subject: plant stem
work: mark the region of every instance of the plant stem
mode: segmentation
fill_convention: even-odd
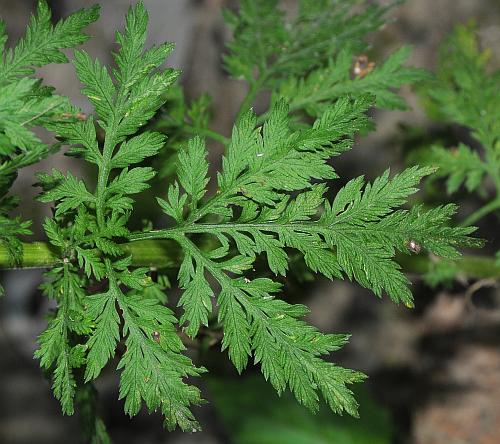
[[[182,259],[182,251],[177,242],[167,239],[155,240],[139,240],[120,244],[124,254],[132,256],[132,266],[142,266],[160,268],[173,268],[178,267]],[[32,243],[23,243],[23,258],[20,264],[16,266],[12,266],[7,248],[0,243],[0,269],[33,268],[49,268],[61,264],[62,253],[46,242],[34,242]],[[469,278],[474,279],[492,278],[500,280],[500,264],[493,258],[485,256],[467,255],[454,262],[460,273]],[[428,270],[429,258],[424,255],[414,256],[403,256],[397,259],[402,263],[405,272],[421,274]]]
[[[260,75],[255,81],[251,83],[247,94],[242,102],[237,116],[236,121],[238,121],[241,116],[250,109],[256,97],[265,81],[266,81],[267,77],[266,75]]]
[[[207,128],[200,128],[189,125],[186,125],[182,127],[184,131],[190,134],[198,135],[207,137],[219,142],[225,146],[229,145],[230,139],[222,135],[215,131],[211,130]]]
[[[52,267],[61,262],[60,255],[57,250],[48,243],[44,242],[35,242],[31,243],[23,243],[23,254],[22,259],[18,265],[12,265],[8,249],[2,244],[0,244],[0,269],[31,268],[45,268]]]
[[[158,240],[154,241],[139,241],[120,244],[124,254],[132,256],[132,262],[133,266],[143,266],[161,268],[177,267],[181,260],[182,252],[175,241],[165,240]],[[12,265],[8,251],[4,245],[0,244],[0,269],[50,268],[62,264],[62,253],[56,248],[45,242],[35,242],[31,243],[23,243],[23,257],[19,264]],[[99,253],[97,249],[95,253]]]
[[[465,255],[457,260],[451,261],[458,271],[459,274],[467,278],[474,279],[486,279],[484,278],[500,279],[500,263],[494,258],[486,256],[469,255]],[[428,271],[430,258],[424,255],[415,255],[413,256],[404,256],[398,257],[398,262],[400,262],[404,271],[408,273],[422,274]]]
[[[167,240],[153,241],[138,241],[121,244],[121,247],[124,253],[132,256],[132,266],[143,266],[161,268],[169,268],[178,267],[182,261],[183,252],[175,241],[166,239]]]
[[[96,199],[96,216],[98,225],[100,229],[104,229],[105,221],[105,194],[110,172],[111,170],[110,165],[113,152],[115,146],[114,137],[116,130],[115,118],[113,116],[113,120],[106,134],[102,155],[101,163],[99,164],[97,185],[95,193]]]
[[[500,208],[500,198],[496,198],[477,210],[471,214],[461,222],[459,226],[464,227],[470,226],[488,214]]]

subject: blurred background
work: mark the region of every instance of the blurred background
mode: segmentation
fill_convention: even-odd
[[[313,283],[290,283],[290,298],[306,303],[311,309],[310,322],[326,332],[351,332],[351,343],[332,358],[346,366],[364,371],[371,377],[359,392],[362,420],[334,418],[325,408],[317,417],[311,415],[286,396],[279,400],[256,372],[247,371],[245,377],[238,378],[225,367],[226,358],[214,348],[206,359],[213,375],[201,382],[204,395],[211,403],[195,411],[205,431],[192,435],[162,431],[160,416],[143,414],[131,420],[124,416],[121,403],[117,401],[117,382],[115,372],[104,373],[98,382],[101,412],[115,443],[234,444],[313,444],[404,443],[427,444],[495,444],[500,442],[500,314],[496,284],[482,288],[475,296],[476,305],[466,303],[470,283],[458,282],[448,289],[431,289],[415,276],[413,288],[417,307],[411,311],[375,297],[369,292],[349,282],[317,280]],[[42,273],[38,269],[3,273],[6,296],[0,303],[0,444],[71,444],[80,442],[77,417],[63,417],[37,362],[32,357],[36,338],[45,326],[44,314],[50,307],[37,290]],[[182,82],[189,98],[208,91],[214,99],[212,127],[228,135],[235,115],[245,92],[244,85],[227,77],[221,67],[221,57],[228,34],[221,17],[221,8],[231,4],[232,0],[144,0],[150,14],[150,42],[174,41],[177,47],[169,62],[183,70]],[[438,45],[455,24],[475,20],[482,45],[493,49],[493,64],[500,60],[500,0],[408,0],[392,12],[393,21],[373,38],[373,58],[380,59],[403,44],[415,45],[410,64],[430,69],[435,67]],[[360,140],[352,151],[336,159],[336,168],[342,178],[364,174],[372,180],[390,164],[396,170],[404,165],[405,127],[420,128],[426,134],[435,129],[425,116],[417,97],[409,88],[402,91],[412,109],[404,112],[380,111],[375,112],[376,132]],[[85,175],[79,162],[58,154],[32,168],[23,169],[12,190],[24,199],[19,213],[34,220],[35,239],[43,239],[39,222],[48,212],[47,206],[35,202],[34,172],[55,167]],[[93,55],[108,64],[114,44],[114,30],[120,27],[131,0],[102,0],[101,19],[87,30],[93,37],[84,47]],[[61,94],[69,96],[77,105],[88,111],[88,104],[79,93],[79,84],[70,64],[46,67],[39,74]],[[0,0],[0,16],[6,21],[8,33],[13,43],[23,34],[29,15],[35,8],[35,0]],[[50,0],[55,19],[94,2],[85,0]],[[220,162],[220,147],[214,146],[210,153],[214,167]],[[495,233],[495,218],[486,221],[485,233]],[[294,0],[283,3],[293,8]]]

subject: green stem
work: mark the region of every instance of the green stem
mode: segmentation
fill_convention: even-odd
[[[488,214],[500,208],[500,198],[496,198],[490,202],[469,215],[466,219],[461,222],[459,226],[466,227],[472,225],[479,220]]]
[[[237,116],[236,121],[238,121],[242,115],[250,109],[256,97],[263,85],[267,79],[267,75],[260,75],[254,82],[250,84],[250,87],[247,94],[242,102]]]
[[[92,383],[84,383],[79,380],[76,390],[76,403],[78,408],[83,437],[85,441],[94,443],[111,442],[106,430],[104,423],[97,411],[97,391]]]
[[[132,256],[132,266],[142,266],[160,268],[173,268],[178,267],[182,259],[182,251],[177,242],[171,239],[141,240],[149,233],[145,232],[143,236],[133,235],[134,240],[120,245],[124,254]],[[34,242],[32,243],[23,243],[23,256],[19,265],[12,266],[7,248],[0,243],[0,269],[27,268],[50,268],[62,263],[62,253],[46,242]],[[472,279],[478,279],[489,278],[500,279],[500,264],[493,258],[484,256],[466,255],[453,263],[461,274]],[[402,264],[405,272],[421,274],[428,270],[430,259],[424,255],[415,255],[413,256],[404,256],[398,259]],[[172,233],[168,236],[175,237],[181,233]]]
[[[132,256],[132,260],[133,266],[141,266],[161,268],[165,268],[176,267],[181,263],[182,253],[176,242],[168,240],[157,240],[155,241],[141,241],[126,243],[120,245],[124,254]],[[0,243],[0,269],[50,268],[62,264],[62,252],[45,242],[34,242],[32,243],[23,243],[23,255],[21,261],[16,265],[12,265],[11,259],[8,250],[4,245]],[[97,254],[100,251],[95,250]]]
[[[474,279],[500,279],[500,263],[494,258],[486,256],[469,255],[465,255],[457,260],[451,261],[452,265],[456,268],[459,274],[467,278]],[[427,272],[429,268],[429,263],[431,259],[427,256],[421,255],[405,256],[398,259],[402,266],[404,271],[408,273],[423,274]]]
[[[0,243],[0,269],[32,268],[45,268],[52,267],[59,263],[60,265],[61,258],[57,250],[48,243],[44,242],[34,242],[32,243],[23,243],[23,254],[22,259],[19,264],[13,265],[11,259],[9,251],[5,246],[6,245]]]
[[[185,132],[190,134],[197,135],[210,138],[218,142],[219,142],[225,146],[229,145],[231,139],[224,136],[215,131],[211,130],[207,128],[201,128],[189,125],[186,125],[182,127]]]
[[[136,241],[125,243],[120,245],[124,253],[132,256],[132,266],[143,266],[161,268],[171,268],[178,267],[182,261],[183,254],[177,243],[172,240],[164,239],[166,240],[152,241]]]
[[[97,222],[100,229],[103,229],[105,224],[105,194],[110,172],[110,165],[114,147],[114,143],[112,134],[114,133],[114,124],[110,126],[113,128],[112,132],[106,134],[101,163],[100,162],[98,173],[98,181],[95,194],[96,196],[96,212]]]
[[[24,126],[30,123],[46,114],[63,103],[62,99],[57,102],[51,105],[51,106],[28,119],[29,120],[26,120],[19,125]]]
[[[293,97],[289,98],[289,113],[291,114],[297,111],[302,110],[309,104],[331,99],[333,97],[340,97],[341,95],[345,95],[351,92],[347,86],[341,84],[340,86],[336,85],[329,89],[322,89],[314,94],[308,96],[299,100]],[[257,121],[257,125],[259,126],[265,123],[270,113],[270,109],[264,113],[258,116]],[[342,86],[344,86],[344,90],[342,90]]]

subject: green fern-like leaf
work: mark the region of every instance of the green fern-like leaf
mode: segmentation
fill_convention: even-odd
[[[341,368],[325,361],[320,357],[341,347],[347,340],[346,335],[324,335],[300,319],[308,312],[306,307],[287,303],[276,298],[281,285],[266,278],[250,279],[244,276],[260,255],[265,255],[270,271],[277,275],[287,274],[290,248],[298,251],[309,268],[330,278],[345,276],[372,290],[379,297],[385,291],[394,301],[412,305],[409,282],[394,259],[396,251],[410,252],[410,241],[418,243],[431,252],[447,257],[457,257],[456,245],[477,244],[468,237],[474,228],[449,228],[446,223],[455,209],[451,206],[425,211],[419,207],[409,210],[401,209],[422,178],[432,172],[431,168],[410,168],[390,178],[388,170],[370,185],[361,177],[348,182],[330,202],[325,199],[326,185],[314,182],[338,177],[328,160],[350,148],[355,132],[370,125],[365,113],[371,102],[370,97],[342,97],[321,114],[312,125],[294,131],[286,101],[277,101],[261,128],[253,111],[243,114],[235,126],[217,178],[218,190],[213,196],[206,198],[207,171],[205,147],[199,138],[190,142],[179,155],[178,182],[170,186],[166,200],[159,199],[160,207],[178,223],[169,229],[133,234],[132,239],[159,238],[174,239],[182,247],[185,257],[179,272],[179,283],[185,290],[179,302],[184,309],[182,321],[189,336],[196,336],[201,325],[206,325],[212,309],[211,296],[214,292],[207,279],[207,274],[217,281],[220,291],[216,298],[219,322],[224,328],[222,347],[240,373],[247,365],[251,357],[260,364],[264,375],[280,394],[288,387],[300,402],[313,410],[317,409],[319,391],[334,412],[356,414],[357,405],[347,385],[363,380],[362,374]],[[210,236],[216,239],[218,247],[207,251],[192,241],[193,234]]]
[[[147,182],[156,174],[151,167],[132,166],[154,155],[163,147],[165,137],[159,133],[147,131],[135,136],[136,131],[147,122],[164,102],[167,91],[178,75],[178,70],[159,68],[173,49],[170,43],[144,50],[148,17],[142,1],[127,13],[125,32],[116,34],[120,49],[113,55],[117,66],[112,76],[108,70],[84,51],[75,51],[74,63],[78,77],[84,86],[82,91],[94,105],[97,121],[91,118],[66,122],[52,122],[49,127],[67,143],[73,145],[69,152],[94,164],[98,170],[98,180],[95,190],[70,173],[64,174],[57,171],[39,175],[39,183],[45,189],[40,198],[44,202],[55,202],[55,221],[46,222],[47,233],[51,240],[68,252],[68,257],[62,258],[65,270],[81,268],[84,273],[82,314],[91,325],[83,337],[74,338],[67,335],[59,340],[58,347],[70,347],[75,340],[85,351],[85,383],[94,380],[114,355],[120,339],[125,341],[128,351],[121,357],[118,368],[122,370],[120,385],[120,397],[125,399],[125,412],[136,415],[144,402],[152,410],[160,409],[164,414],[167,427],[172,428],[177,425],[186,430],[198,429],[198,425],[189,410],[189,406],[200,402],[199,390],[185,383],[185,377],[198,375],[202,370],[194,366],[189,358],[182,355],[183,346],[175,332],[176,319],[171,311],[161,305],[162,298],[155,297],[147,288],[154,285],[146,275],[147,269],[132,269],[130,257],[124,257],[118,241],[129,234],[126,224],[134,203],[132,196],[147,189]],[[71,403],[75,393],[70,361],[57,362],[54,374],[55,394],[62,401],[64,413],[72,413]],[[51,332],[55,327],[50,327],[42,336],[39,357],[44,356],[44,348],[50,347]],[[105,134],[102,149],[98,143],[95,124],[101,127]],[[104,291],[89,293],[88,287],[100,281]],[[200,193],[206,184],[190,186],[182,182],[193,193]],[[61,301],[56,319],[64,315],[65,303]],[[121,317],[124,323],[120,329]]]
[[[484,178],[489,175],[498,189],[500,185],[498,181],[500,166],[500,159],[497,148],[500,131],[498,115],[499,98],[495,92],[498,86],[499,72],[489,72],[489,52],[480,49],[478,39],[472,26],[458,26],[441,46],[438,69],[435,79],[423,87],[422,91],[430,116],[440,121],[457,123],[470,128],[472,136],[480,143],[480,152],[476,151],[463,144],[450,148],[438,146],[433,147],[431,151],[427,150],[419,156],[430,164],[439,167],[438,175],[445,177],[449,194],[455,192],[464,184],[470,193],[482,188]]]
[[[81,30],[98,18],[98,6],[81,10],[53,25],[49,8],[46,2],[42,0],[38,3],[37,13],[31,17],[24,37],[11,49],[4,48],[7,39],[4,22],[0,20],[0,106],[0,241],[7,246],[12,263],[19,263],[22,256],[22,245],[17,236],[30,234],[30,222],[7,216],[14,207],[15,199],[5,197],[19,170],[44,158],[58,147],[45,145],[33,131],[35,127],[48,126],[53,120],[76,119],[76,112],[70,107],[68,99],[53,94],[53,89],[43,86],[39,79],[30,78],[35,68],[51,63],[62,63],[67,62],[66,56],[61,52],[62,49],[76,46],[86,41],[88,37]]]
[[[179,127],[185,124],[181,142],[189,131],[197,136],[178,146],[177,175],[158,204],[171,220],[169,228],[131,233],[128,226],[137,194],[147,190],[156,170],[143,163],[162,150],[166,137],[147,124],[176,92],[171,89],[180,72],[162,66],[174,47],[169,43],[145,49],[148,15],[142,1],[128,10],[124,31],[117,33],[118,50],[112,55],[116,66],[112,71],[84,51],[75,51],[73,63],[84,92],[94,107],[95,117],[83,118],[69,105],[70,118],[43,120],[72,154],[85,160],[97,171],[95,186],[67,171],[38,174],[42,202],[53,202],[54,214],[44,224],[48,239],[61,255],[42,288],[45,294],[59,303],[46,331],[40,335],[37,355],[43,368],[52,371],[54,392],[66,414],[74,413],[73,400],[103,372],[116,355],[120,372],[120,395],[127,415],[136,415],[142,407],[162,412],[167,429],[199,430],[190,408],[202,402],[200,391],[188,381],[206,371],[186,356],[175,313],[165,306],[165,276],[154,283],[155,269],[139,268],[122,244],[143,239],[169,239],[179,246],[178,281],[183,291],[179,300],[181,329],[193,340],[216,323],[224,330],[221,345],[239,373],[253,361],[279,394],[289,389],[301,404],[317,412],[321,395],[333,412],[357,416],[357,403],[349,386],[366,378],[362,373],[335,365],[326,357],[346,344],[348,334],[324,334],[304,321],[308,308],[279,299],[281,284],[273,277],[289,274],[291,255],[299,256],[311,271],[331,279],[349,278],[379,295],[412,306],[409,283],[395,259],[396,252],[409,253],[422,249],[449,259],[458,257],[457,247],[480,244],[469,236],[475,228],[450,228],[449,220],[455,211],[453,204],[426,210],[421,207],[403,208],[423,177],[434,171],[433,167],[412,167],[392,176],[388,170],[370,183],[360,176],[329,196],[328,181],[339,177],[331,160],[352,147],[355,135],[373,127],[366,113],[372,105],[403,107],[393,88],[424,77],[422,71],[402,67],[408,52],[402,49],[361,78],[350,79],[347,61],[365,48],[364,35],[380,26],[387,8],[372,6],[355,13],[357,1],[301,0],[297,21],[288,27],[276,1],[241,1],[239,14],[225,14],[235,33],[224,63],[232,75],[247,79],[250,88],[229,139],[208,129],[207,101],[199,100],[174,116]],[[225,145],[221,170],[211,179],[204,134]],[[270,110],[258,116],[249,106],[262,87],[273,91]],[[92,414],[89,423],[96,442],[107,442],[103,424]],[[264,258],[269,271],[266,276],[255,276],[255,263]],[[62,61],[62,56],[47,47],[46,56]],[[315,94],[324,75],[325,95]],[[34,30],[47,18],[45,10],[33,26]],[[28,48],[34,36],[29,35],[23,45]],[[57,26],[46,34],[59,36]],[[210,182],[218,189],[211,193]]]

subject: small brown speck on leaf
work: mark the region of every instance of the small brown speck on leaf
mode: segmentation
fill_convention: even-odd
[[[363,78],[372,71],[375,67],[375,63],[370,61],[366,55],[359,55],[355,60],[352,71],[355,78]]]
[[[153,331],[152,334],[152,338],[155,342],[159,343],[160,341],[160,333],[157,331]]]
[[[419,254],[421,251],[421,245],[419,244],[414,240],[410,240],[408,243],[408,246],[410,250],[414,253]]]

